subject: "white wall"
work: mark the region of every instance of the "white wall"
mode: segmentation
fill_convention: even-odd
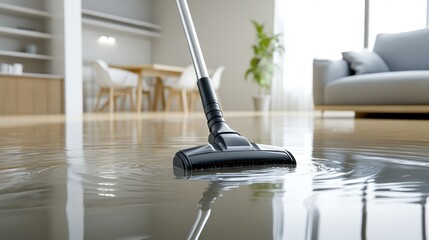
[[[266,23],[267,29],[272,29],[274,18],[274,0],[188,0],[189,5],[208,68],[214,68],[221,65],[226,67],[219,92],[223,109],[228,110],[253,110],[251,96],[257,93],[257,87],[251,82],[244,81],[244,75],[252,54],[251,46],[255,38],[255,33],[251,23],[251,19]],[[172,65],[185,66],[191,62],[176,5],[176,0],[157,0],[152,3],[154,22],[162,26],[162,38],[154,40],[152,52],[153,62]]]
[[[102,59],[111,64],[126,65],[151,63],[151,39],[145,36],[129,34],[95,27],[85,26],[83,29],[83,58],[85,63],[91,60],[98,58]],[[97,39],[102,35],[112,36],[116,38],[116,43],[113,45],[100,44]]]

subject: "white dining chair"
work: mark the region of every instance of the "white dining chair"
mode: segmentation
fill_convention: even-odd
[[[133,110],[134,108],[134,104],[133,95],[138,83],[138,75],[132,72],[119,69],[115,68],[111,68],[102,60],[97,59],[92,62],[92,64],[94,71],[94,78],[100,88],[97,98],[96,105],[94,111],[100,111],[104,109],[109,105],[109,110],[112,114],[116,109],[116,102],[119,97],[123,97],[122,106],[120,107],[124,110],[126,97],[128,96],[130,100],[130,109]],[[101,99],[103,95],[107,95],[108,97],[107,101],[100,107],[99,107]],[[150,92],[144,89],[143,94],[148,96],[150,100]]]
[[[168,97],[166,103],[165,111],[170,111],[175,98],[179,98],[180,102],[180,106],[181,110],[188,113],[188,96],[191,92],[196,86],[197,80],[195,72],[193,65],[188,65],[185,69],[179,78],[175,80],[170,79],[164,82],[164,89],[168,91]],[[179,103],[177,100],[176,103]]]
[[[221,66],[217,68],[212,75],[211,78],[213,86],[217,94],[218,91],[220,87],[222,75],[225,69],[225,67],[223,66]]]
[[[143,75],[142,86],[142,101],[145,96],[146,96],[147,104],[147,109],[150,110],[152,109],[152,92],[156,91],[155,90],[156,83],[156,79],[153,77],[144,77]],[[144,104],[143,103],[142,106],[142,110],[144,106]]]

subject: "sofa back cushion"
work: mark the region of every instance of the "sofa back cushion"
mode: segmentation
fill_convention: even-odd
[[[407,32],[391,34],[380,34],[377,36],[373,51],[379,54],[391,71],[421,70],[429,70],[429,27],[424,29]]]

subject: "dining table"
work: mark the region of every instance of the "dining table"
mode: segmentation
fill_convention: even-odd
[[[151,107],[154,112],[159,109],[158,103],[161,103],[161,109],[165,111],[165,104],[163,77],[180,77],[185,68],[183,67],[159,64],[155,64],[133,65],[108,65],[111,67],[126,70],[138,74],[137,97],[137,107],[136,112],[139,113],[141,112],[142,104],[142,90],[143,82],[146,77],[153,77],[156,79],[154,93],[154,99],[153,103]]]

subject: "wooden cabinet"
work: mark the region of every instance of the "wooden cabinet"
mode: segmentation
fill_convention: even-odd
[[[64,90],[62,77],[40,74],[26,74],[24,75],[0,75],[0,115],[21,115],[44,114],[60,114],[64,113]]]

